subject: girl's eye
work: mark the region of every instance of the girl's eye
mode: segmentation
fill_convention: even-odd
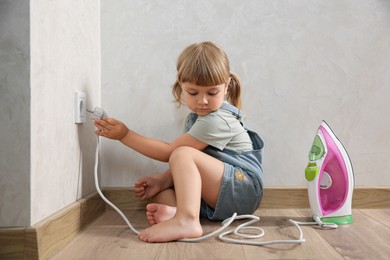
[[[218,91],[213,91],[211,92],[207,92],[207,95],[212,96],[216,95],[220,92]],[[192,96],[194,96],[198,95],[198,92],[192,91],[187,91],[188,94]]]

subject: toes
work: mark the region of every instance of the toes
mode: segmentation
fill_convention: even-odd
[[[146,215],[146,217],[148,221],[151,225],[157,224],[157,222],[156,222],[154,214],[151,212],[147,212]]]
[[[142,232],[138,235],[139,238],[145,242],[151,242],[150,238],[152,234],[151,234],[147,232],[144,231]]]
[[[147,216],[147,219],[151,225],[153,225],[157,223],[154,217],[155,216]]]
[[[149,211],[154,212],[158,210],[159,206],[159,204],[151,203],[146,206],[146,210]]]

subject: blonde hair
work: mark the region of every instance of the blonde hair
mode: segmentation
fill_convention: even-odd
[[[177,78],[174,84],[173,83],[172,93],[179,106],[182,104],[181,97],[182,92],[181,83],[188,82],[200,86],[213,86],[225,83],[225,84],[229,84],[228,87],[226,98],[229,103],[240,109],[241,107],[241,91],[242,85],[237,75],[231,72],[227,55],[218,45],[212,42],[204,42],[200,43],[196,43],[186,47],[180,55],[177,62]]]

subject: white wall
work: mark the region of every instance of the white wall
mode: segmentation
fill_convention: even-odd
[[[224,1],[115,1],[101,0],[102,48],[102,104],[109,114],[122,120],[131,128],[145,135],[169,141],[181,133],[182,122],[187,111],[183,109],[177,110],[172,102],[170,86],[175,78],[175,64],[180,51],[189,44],[206,40],[216,41],[225,49],[230,58],[232,70],[239,74],[244,84],[243,109],[251,126],[260,133],[265,141],[265,186],[305,186],[304,169],[307,163],[307,155],[318,126],[323,118],[327,121],[347,148],[353,163],[357,186],[390,186],[390,158],[389,142],[390,122],[387,118],[390,111],[390,2],[385,0],[245,1],[234,0]],[[166,165],[147,159],[116,142],[106,140],[103,144],[102,181],[104,186],[130,186],[141,176],[165,169]]]
[[[73,95],[75,90],[87,91],[87,102],[90,109],[100,104],[100,2],[95,0],[75,1],[26,0],[14,1],[1,0],[0,8],[0,143],[0,227],[27,226],[32,225],[56,212],[80,198],[94,191],[93,170],[96,139],[93,133],[94,128],[90,121],[82,125],[74,124]]]
[[[99,1],[90,0],[82,1],[60,1],[40,0],[30,2],[31,8],[31,223],[35,223],[40,220],[61,209],[94,190],[93,174],[94,156],[96,141],[90,121],[82,125],[74,124],[73,94],[75,90],[85,91],[87,95],[87,106],[91,108],[100,104],[100,10]]]

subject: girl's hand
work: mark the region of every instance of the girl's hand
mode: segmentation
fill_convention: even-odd
[[[102,119],[96,119],[94,120],[94,124],[97,129],[95,132],[97,135],[116,140],[121,140],[125,137],[129,130],[125,124],[124,124],[120,121],[113,118],[104,118]]]
[[[141,178],[135,182],[135,187],[133,191],[136,197],[137,197],[141,200],[145,200],[153,198],[156,194],[162,191],[162,186],[160,173],[156,175],[150,176],[146,176]]]

